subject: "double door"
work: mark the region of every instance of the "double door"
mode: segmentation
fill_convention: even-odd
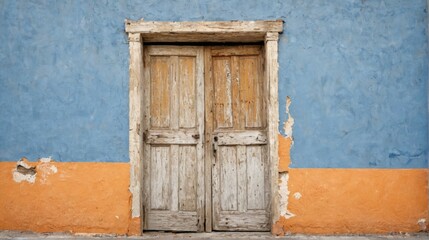
[[[267,158],[266,105],[265,98],[266,86],[263,76],[263,46],[177,46],[151,45],[144,48],[144,124],[143,194],[144,230],[191,231],[202,231],[211,229],[217,231],[269,231],[269,204],[270,194],[268,156]]]

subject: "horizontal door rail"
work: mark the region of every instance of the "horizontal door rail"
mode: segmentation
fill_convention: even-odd
[[[213,142],[219,146],[236,145],[263,145],[268,143],[267,139],[267,135],[265,131],[249,130],[247,131],[232,131],[218,132],[213,134]]]
[[[199,143],[200,134],[195,130],[149,130],[144,133],[144,141],[149,144],[167,144],[188,145],[195,145]]]

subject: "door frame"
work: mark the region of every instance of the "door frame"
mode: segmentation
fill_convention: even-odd
[[[264,79],[267,91],[263,98],[267,104],[267,124],[269,168],[271,197],[270,206],[272,226],[279,218],[278,171],[278,123],[279,119],[278,102],[278,36],[283,30],[283,20],[255,21],[234,21],[212,22],[162,22],[138,20],[139,21],[125,20],[125,31],[128,35],[130,57],[129,62],[129,146],[130,168],[130,191],[132,196],[131,207],[131,220],[138,219],[141,234],[143,229],[143,209],[142,205],[143,187],[143,120],[143,79],[144,67],[143,60],[144,42],[168,42],[172,44],[183,42],[193,43],[216,42],[232,42],[241,43],[264,42]],[[212,231],[211,207],[205,207],[205,229],[207,233]],[[205,186],[206,206],[211,206],[211,177],[205,179]],[[211,176],[211,163],[205,159],[205,176]]]

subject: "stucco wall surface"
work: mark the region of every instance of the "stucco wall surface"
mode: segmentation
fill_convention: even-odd
[[[273,232],[280,235],[291,233],[322,234],[379,233],[419,232],[428,229],[428,194],[427,185],[428,173],[427,169],[301,169],[290,169],[289,174],[288,188],[289,194],[287,209],[288,214],[280,217],[279,221],[273,226]],[[281,185],[286,184],[282,181]]]
[[[131,194],[128,190],[129,182],[129,164],[125,163],[74,163],[42,162],[33,163],[27,163],[30,167],[35,167],[34,181],[28,181],[22,178],[12,177],[17,168],[17,163],[5,162],[0,163],[0,230],[15,230],[45,232],[72,232],[113,233],[121,234],[130,233],[132,228],[130,205]]]
[[[427,168],[427,72],[428,58],[426,35],[426,0],[360,1],[356,0],[292,1],[258,1],[254,0],[226,1],[162,1],[158,0],[140,1],[22,1],[0,0],[0,113],[0,161],[15,161],[24,156],[32,160],[42,157],[51,156],[58,161],[128,162],[128,46],[124,28],[124,18],[166,21],[246,20],[281,19],[285,20],[285,30],[279,41],[279,75],[280,123],[286,121],[285,106],[286,95],[292,99],[290,111],[295,120],[291,167],[302,168]]]

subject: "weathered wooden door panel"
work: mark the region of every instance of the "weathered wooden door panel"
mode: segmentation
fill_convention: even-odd
[[[204,225],[204,174],[203,141],[204,137],[203,52],[202,47],[152,46],[144,48],[144,61],[145,67],[144,88],[144,180],[143,202],[144,208],[144,230],[203,231]]]
[[[206,73],[206,107],[211,109],[211,113],[207,114],[206,127],[206,136],[210,139],[211,145],[207,148],[214,153],[205,155],[211,158],[212,165],[213,229],[231,231],[269,231],[269,213],[270,191],[268,165],[265,109],[264,94],[262,46],[242,46],[240,47],[214,47],[206,50],[205,59]]]

